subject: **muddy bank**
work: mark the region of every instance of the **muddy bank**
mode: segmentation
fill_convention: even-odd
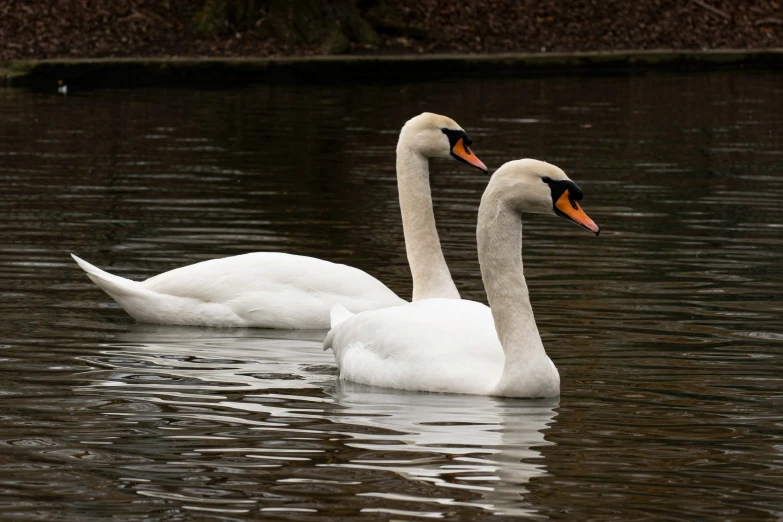
[[[316,38],[317,31],[294,18],[287,30],[276,30],[274,0],[249,2],[254,7],[244,15],[243,24],[233,25],[224,19],[219,26],[204,23],[205,0],[51,0],[47,2],[23,2],[0,0],[0,57],[1,61],[64,58],[157,57],[277,57],[312,56],[327,53],[374,55],[444,53],[534,53],[665,49],[684,50],[715,49],[761,49],[783,47],[783,11],[779,0],[641,0],[633,3],[626,0],[478,0],[470,2],[445,2],[441,0],[364,0],[356,3],[364,32],[343,30],[342,40]],[[326,0],[310,0],[289,5],[315,5]]]
[[[0,63],[0,85],[54,91],[61,80],[72,93],[102,87],[128,87],[158,85],[217,86],[262,82],[303,82],[339,83],[352,81],[371,82],[395,82],[474,78],[481,77],[519,77],[554,74],[594,74],[653,69],[684,70],[704,70],[729,67],[760,68],[768,69],[783,67],[783,50],[743,51],[669,51],[661,51],[460,55],[446,54],[378,56],[355,56],[260,58],[150,58],[57,59],[40,61],[17,61]]]

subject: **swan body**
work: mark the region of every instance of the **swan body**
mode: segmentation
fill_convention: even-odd
[[[175,269],[140,282],[129,280],[107,273],[73,255],[75,260],[93,282],[108,294],[139,322],[167,324],[223,327],[258,327],[288,329],[302,329],[329,328],[329,310],[338,302],[350,310],[359,311],[399,305],[406,302],[375,278],[359,269],[314,258],[281,253],[250,253],[231,257],[206,261]]]
[[[163,324],[221,327],[250,327],[292,329],[326,329],[330,326],[329,311],[337,303],[354,313],[407,303],[375,278],[358,269],[315,258],[281,253],[251,253],[243,255],[207,261],[171,270],[141,282],[131,281],[106,272],[77,257],[72,255],[91,280],[139,322]],[[400,203],[407,252],[414,283],[414,300],[435,297],[460,298],[443,257],[435,224],[429,182],[429,158],[452,157],[486,172],[486,167],[470,150],[471,140],[456,122],[444,116],[424,112],[407,122],[401,131],[397,149],[397,169]]]
[[[333,348],[341,379],[371,385],[410,390],[488,395],[501,376],[504,360],[503,352],[493,325],[490,308],[475,301],[434,298],[386,309],[381,313],[370,311],[356,315],[343,313],[343,322],[336,321],[324,344]],[[486,381],[472,378],[477,373],[487,376]]]
[[[468,300],[427,299],[401,306],[353,314],[339,307],[332,311],[332,327],[324,342],[325,349],[333,349],[341,379],[367,384],[408,390],[522,397],[554,397],[559,395],[560,379],[557,369],[546,353],[535,322],[523,273],[521,250],[522,235],[521,212],[542,212],[559,214],[598,234],[598,228],[575,202],[581,198],[581,191],[558,167],[536,160],[518,160],[504,165],[493,176],[482,198],[477,229],[477,241],[483,281],[491,307]]]

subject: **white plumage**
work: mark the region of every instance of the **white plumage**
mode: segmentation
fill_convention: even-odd
[[[324,346],[333,348],[341,379],[371,385],[410,390],[488,395],[502,374],[504,356],[492,320],[490,308],[474,301],[436,298],[423,300],[384,310],[370,311],[342,318],[329,333]],[[475,379],[476,374],[483,375],[486,379]]]
[[[73,255],[91,280],[108,294],[139,322],[220,327],[251,327],[293,329],[324,329],[329,327],[329,310],[338,303],[354,313],[407,303],[374,277],[358,269],[314,258],[281,253],[252,253],[207,261],[169,271],[142,282],[136,282],[110,274]],[[397,170],[400,201],[408,258],[413,273],[414,299],[434,297],[460,298],[442,254],[433,213],[429,182],[428,158],[455,156],[476,168],[487,169],[469,150],[470,140],[457,123],[447,117],[424,112],[407,122],[401,131],[397,149]]]
[[[324,347],[333,349],[341,378],[360,383],[416,391],[442,392],[523,397],[553,397],[559,395],[560,378],[557,369],[545,352],[535,321],[523,273],[521,250],[522,235],[521,212],[554,213],[556,207],[566,217],[598,234],[598,228],[581,210],[566,188],[582,194],[558,167],[532,159],[506,163],[493,176],[482,198],[477,227],[478,251],[484,285],[492,309],[480,303],[464,300],[428,299],[400,306],[351,315],[339,308],[334,311],[332,329],[325,339]],[[564,193],[567,207],[556,204]]]
[[[107,293],[138,321],[151,323],[222,327],[258,327],[287,329],[328,328],[330,308],[338,302],[350,310],[359,311],[398,305],[406,302],[375,278],[359,269],[314,258],[281,253],[251,253],[243,255],[206,261],[176,269],[140,282],[132,281],[105,272],[77,257],[73,257],[91,280]]]

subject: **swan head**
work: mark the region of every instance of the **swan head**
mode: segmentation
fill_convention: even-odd
[[[494,186],[493,192],[499,195],[518,212],[553,214],[563,217],[598,235],[600,230],[593,220],[582,210],[578,202],[583,198],[583,192],[561,169],[554,165],[534,159],[521,159],[505,163],[495,172],[490,183]]]
[[[411,149],[427,158],[446,158],[450,157],[481,170],[486,173],[488,169],[484,164],[471,150],[472,140],[464,130],[452,119],[441,115],[425,112],[411,119],[403,126],[398,144],[398,152],[400,147],[405,147]]]

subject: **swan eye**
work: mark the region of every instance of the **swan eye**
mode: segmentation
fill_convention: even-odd
[[[542,181],[546,183],[550,183],[551,181],[552,180],[548,177],[544,177],[543,176]]]

